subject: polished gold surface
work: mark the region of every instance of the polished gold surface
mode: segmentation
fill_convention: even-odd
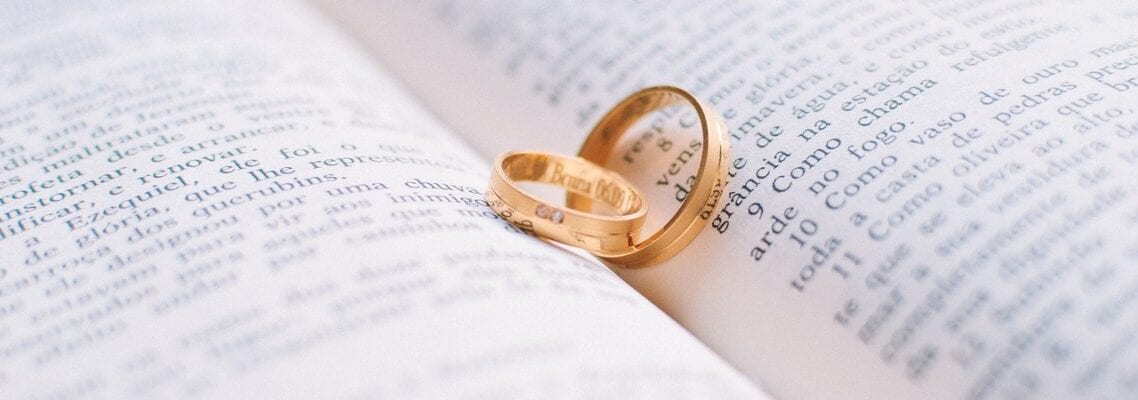
[[[646,218],[647,208],[639,191],[620,175],[580,158],[540,152],[508,152],[498,157],[491,178],[487,198],[495,212],[519,228],[541,237],[578,247],[602,257],[625,253],[633,245],[635,237]],[[519,187],[516,181],[529,181],[555,185],[576,196],[602,202],[617,213],[612,216],[575,210],[549,204]]]
[[[729,150],[722,121],[712,109],[685,90],[672,86],[656,86],[641,90],[624,99],[604,116],[591,132],[579,152],[580,157],[601,165],[607,162],[620,139],[634,123],[650,113],[675,104],[688,103],[695,109],[702,131],[703,144],[699,168],[690,192],[676,213],[660,230],[623,251],[610,252],[606,255],[597,254],[607,262],[629,268],[643,267],[659,263],[672,257],[689,244],[704,228],[722,196],[726,178]],[[591,211],[593,204],[591,198],[572,191],[567,194],[567,205],[574,210]]]

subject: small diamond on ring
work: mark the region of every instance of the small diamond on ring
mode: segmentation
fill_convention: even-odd
[[[539,217],[544,219],[549,217],[552,211],[548,206],[544,205],[539,205],[536,210],[536,215]]]

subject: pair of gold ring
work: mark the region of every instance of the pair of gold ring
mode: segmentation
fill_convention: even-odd
[[[589,135],[576,157],[534,151],[508,152],[497,158],[487,194],[491,207],[507,221],[535,235],[584,249],[612,264],[632,268],[653,265],[672,257],[689,244],[704,227],[722,195],[727,170],[728,146],[722,121],[708,106],[686,91],[675,86],[657,86],[640,90],[620,102],[602,118]],[[647,205],[640,191],[620,175],[601,166],[609,159],[619,140],[635,122],[652,112],[684,102],[693,106],[701,127],[703,142],[700,165],[690,192],[678,210],[660,230],[643,239],[637,238],[647,216]],[[516,181],[530,181],[555,185],[566,190],[566,207],[553,205],[520,188]],[[593,211],[594,200],[607,205],[616,215],[603,215]]]

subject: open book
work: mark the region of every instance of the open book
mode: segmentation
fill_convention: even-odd
[[[191,1],[4,2],[0,8],[0,397],[8,399],[158,398],[912,398],[933,399],[1134,398],[1138,395],[1138,204],[1134,168],[1138,158],[1138,7],[1128,2],[1054,1],[513,2]],[[492,158],[501,151],[527,149],[574,153],[598,117],[629,92],[655,83],[684,86],[714,105],[729,128],[732,147],[729,191],[694,244],[663,265],[639,270],[611,270],[593,258],[526,235],[499,219],[482,199]],[[656,222],[674,212],[694,171],[682,110],[647,122],[611,163],[647,192]]]

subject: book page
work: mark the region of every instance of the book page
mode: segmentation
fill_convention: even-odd
[[[761,398],[753,385],[605,267],[522,234],[496,217],[483,200],[489,167],[309,5],[297,2],[215,1],[160,2],[8,2],[0,7],[0,226],[0,397],[17,399],[156,398],[651,398]]]
[[[733,147],[727,197],[694,245],[661,267],[617,272],[775,396],[786,398],[944,398],[949,399],[1132,398],[1138,393],[1135,301],[1138,213],[1134,181],[1138,132],[1138,8],[1122,1],[1003,1],[881,2],[835,1],[625,3],[444,1],[374,5],[337,3],[328,6],[391,66],[445,120],[457,127],[487,155],[523,147],[574,153],[594,122],[622,97],[648,84],[679,84],[714,104],[725,119]],[[609,164],[632,175],[653,198],[654,213],[670,213],[683,197],[694,166],[688,139],[672,135],[691,119],[681,111],[629,134],[636,140],[617,152]]]

